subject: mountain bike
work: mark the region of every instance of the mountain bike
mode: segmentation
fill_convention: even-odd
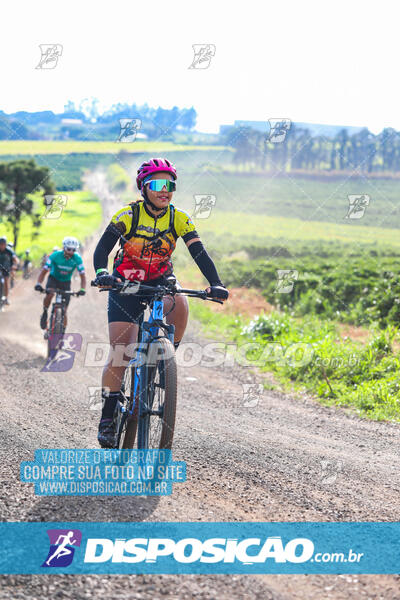
[[[67,290],[55,289],[49,288],[40,292],[45,294],[50,293],[55,293],[55,298],[52,305],[51,315],[48,322],[48,326],[44,333],[44,339],[47,339],[47,358],[53,357],[57,350],[57,346],[65,331],[64,322],[64,318],[66,310],[66,300],[68,296],[80,296],[79,292],[75,292]]]
[[[121,402],[118,401],[114,414],[118,435],[116,448],[130,449],[134,447],[137,438],[137,449],[171,449],[174,434],[177,398],[177,368],[174,344],[174,325],[166,323],[165,319],[175,306],[174,297],[178,294],[216,302],[223,304],[221,300],[209,297],[205,290],[194,290],[177,287],[175,277],[169,276],[164,285],[151,286],[135,281],[126,281],[122,283],[115,283],[112,287],[100,288],[100,291],[117,291],[122,294],[134,294],[141,297],[150,309],[150,316],[145,320],[143,312],[139,320],[138,340],[135,354],[126,367],[121,386]],[[163,296],[170,296],[173,300],[171,309],[163,316]],[[93,280],[90,285],[97,286]]]

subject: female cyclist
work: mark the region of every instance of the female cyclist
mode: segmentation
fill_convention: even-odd
[[[213,262],[206,251],[189,216],[170,204],[176,185],[177,174],[174,165],[167,159],[155,158],[143,163],[137,171],[136,183],[143,199],[122,208],[115,213],[97,245],[94,255],[94,264],[97,285],[104,287],[111,286],[117,281],[132,280],[146,281],[146,285],[156,285],[162,282],[165,276],[172,274],[173,268],[170,258],[175,248],[178,237],[182,237],[199,269],[211,285],[205,290],[212,297],[224,300],[228,299],[228,291],[221,282]],[[138,328],[137,321],[146,306],[142,300],[134,295],[121,295],[114,291],[109,291],[108,312],[110,347],[108,361],[103,371],[102,384],[103,407],[98,433],[98,441],[102,447],[111,448],[116,447],[116,430],[113,415],[120,392],[121,383],[125,367],[112,365],[115,346],[119,344],[128,345],[137,341]],[[175,349],[179,345],[188,322],[188,303],[186,297],[176,295],[174,309],[167,315],[167,322],[175,325]],[[121,247],[115,260],[113,274],[107,272],[108,256],[118,240]],[[164,304],[171,302],[171,298],[165,297]],[[171,308],[166,306],[166,313]]]

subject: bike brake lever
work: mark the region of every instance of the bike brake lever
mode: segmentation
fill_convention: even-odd
[[[100,292],[105,291],[116,290],[120,288],[115,288],[110,286],[108,287],[103,287],[96,284],[95,280],[92,280],[91,282],[91,286],[99,288],[99,290]]]
[[[215,298],[207,298],[207,300],[208,300],[222,304],[223,304],[223,301]]]

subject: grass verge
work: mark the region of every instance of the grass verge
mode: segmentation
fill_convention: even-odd
[[[257,367],[262,371],[273,372],[286,391],[306,391],[313,394],[324,404],[348,408],[360,416],[377,420],[400,421],[400,394],[399,359],[392,349],[398,328],[389,327],[382,332],[372,326],[370,340],[365,344],[341,339],[337,324],[332,321],[322,321],[314,317],[297,319],[281,313],[262,314],[250,320],[237,315],[218,314],[209,306],[191,301],[191,314],[203,324],[207,333],[215,333],[222,339],[238,344],[234,357],[240,365]]]

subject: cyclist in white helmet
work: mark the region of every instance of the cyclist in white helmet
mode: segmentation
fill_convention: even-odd
[[[43,291],[42,282],[49,273],[46,288],[55,289],[70,290],[72,276],[75,269],[77,269],[79,273],[81,281],[81,288],[78,295],[85,295],[86,279],[84,267],[82,259],[80,255],[77,251],[79,248],[79,241],[74,237],[69,236],[64,238],[62,245],[62,250],[52,252],[39,274],[37,282],[34,289],[38,291]],[[42,329],[46,329],[48,316],[47,312],[54,294],[51,292],[44,297],[43,308],[43,313],[40,320],[40,325]],[[67,317],[65,312],[64,327],[67,325]],[[68,306],[70,296],[67,296],[66,305]]]

